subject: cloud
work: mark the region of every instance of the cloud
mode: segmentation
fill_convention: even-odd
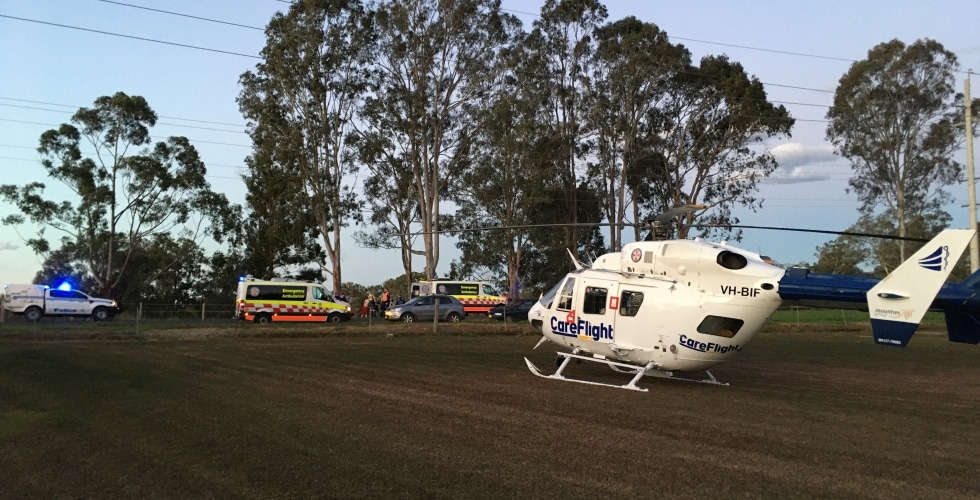
[[[770,150],[780,167],[768,177],[760,181],[769,184],[792,184],[824,181],[832,179],[827,172],[827,163],[840,161],[839,157],[833,154],[833,147],[829,144],[814,146],[797,143],[786,143],[774,147]],[[815,166],[807,169],[806,165]]]
[[[788,171],[781,168],[760,182],[771,184],[791,184],[823,181],[830,180],[830,176],[825,173],[813,172],[801,167],[797,167]]]
[[[19,248],[18,246],[8,242],[0,242],[0,251],[9,250],[16,250]]]
[[[833,154],[833,146],[829,144],[814,146],[806,145],[799,143],[786,143],[774,147],[770,151],[773,155],[781,168],[786,168],[797,167],[809,164],[832,162],[839,161],[839,157]]]

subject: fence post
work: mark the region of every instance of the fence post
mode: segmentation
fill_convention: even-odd
[[[205,302],[202,302],[201,306],[201,320],[204,321],[205,319],[205,310],[206,306]]]

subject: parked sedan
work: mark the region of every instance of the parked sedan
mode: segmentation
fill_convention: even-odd
[[[488,317],[502,321],[506,319],[507,321],[518,320],[527,320],[529,310],[537,303],[537,299],[523,299],[495,306],[488,311]]]
[[[466,314],[462,303],[453,296],[435,294],[417,297],[403,304],[392,306],[385,313],[385,318],[390,321],[400,321],[408,323],[419,321],[433,321],[435,310],[435,300],[439,298],[439,311],[440,321],[458,322],[465,318]]]

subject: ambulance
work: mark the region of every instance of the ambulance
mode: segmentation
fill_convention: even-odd
[[[237,292],[236,318],[257,323],[309,321],[338,323],[349,320],[353,317],[350,305],[337,299],[320,284],[293,280],[258,280],[246,275],[239,280]]]
[[[474,281],[434,280],[436,281],[423,281],[412,284],[412,297],[436,293],[450,295],[456,298],[462,303],[467,314],[486,314],[494,306],[504,303],[506,299],[488,282]]]

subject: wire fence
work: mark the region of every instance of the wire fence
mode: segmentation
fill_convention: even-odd
[[[234,319],[236,311],[233,303],[206,304],[208,303],[180,305],[170,304],[139,303],[134,306],[124,308],[116,317],[121,320],[157,320],[161,319],[178,320],[211,320]]]
[[[121,311],[115,315],[114,320],[119,321],[153,321],[158,320],[181,321],[229,321],[235,319],[236,309],[234,303],[200,304],[172,304],[150,303],[139,303],[128,306],[124,305]],[[2,299],[0,302],[0,322],[25,322],[23,316],[11,312],[5,309]],[[51,321],[69,323],[91,321],[89,317],[73,317],[45,316],[42,321]]]

